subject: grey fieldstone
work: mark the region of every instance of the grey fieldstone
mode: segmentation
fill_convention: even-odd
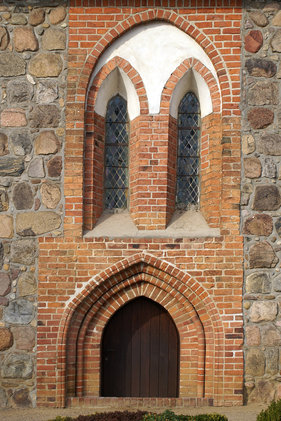
[[[31,127],[35,128],[56,127],[58,126],[60,121],[60,117],[61,117],[59,108],[55,105],[39,105],[34,108],[34,109],[30,114],[29,118],[30,124]]]
[[[32,28],[28,27],[18,27],[14,29],[14,36],[13,38],[15,50],[18,52],[29,51],[34,51],[38,50],[38,41],[36,37]]]
[[[280,346],[281,344],[281,337],[280,333],[276,327],[272,325],[267,326],[266,324],[262,332],[262,341],[265,346],[273,347],[274,346]]]
[[[10,104],[21,104],[28,103],[31,99],[33,92],[33,88],[31,84],[25,81],[19,80],[11,80],[7,85],[7,97]]]
[[[275,279],[274,279],[273,283],[273,287],[275,291],[280,292],[281,292],[281,279],[280,277]]]
[[[264,321],[271,321],[275,320],[278,312],[277,304],[276,302],[262,301],[257,301],[252,304],[250,311],[250,318],[251,322],[255,322],[256,323]]]
[[[25,272],[19,277],[17,287],[17,295],[22,297],[36,294],[37,290],[37,286],[35,277],[33,273],[31,272]]]
[[[278,218],[275,223],[275,228],[277,232],[278,235],[281,236],[281,218]]]
[[[258,26],[263,27],[267,26],[268,22],[269,23],[267,18],[264,13],[263,13],[260,11],[254,11],[250,13],[249,16],[254,23]]]
[[[58,139],[55,134],[54,131],[48,130],[49,131],[44,131],[39,134],[35,140],[35,153],[39,155],[40,154],[44,155],[53,154],[57,152],[59,148],[59,143]]]
[[[60,201],[61,197],[61,194],[60,189],[56,184],[48,182],[44,182],[46,183],[43,183],[40,189],[42,200],[42,202],[46,208],[53,209],[55,209]]]
[[[259,376],[263,376],[265,371],[265,357],[262,351],[258,349],[250,349],[246,352],[245,373],[246,375]]]
[[[244,169],[245,177],[250,178],[259,178],[261,175],[261,164],[259,159],[255,157],[247,157],[249,158],[244,158]]]
[[[59,6],[54,9],[52,9],[49,15],[49,20],[52,25],[55,25],[61,22],[65,19],[66,15],[66,10],[63,6]]]
[[[279,363],[279,353],[278,349],[274,348],[275,349],[266,349],[265,353],[266,359],[266,370],[265,370],[267,375],[274,375],[278,373]]]
[[[10,20],[10,23],[14,25],[25,25],[27,23],[27,19],[25,15],[23,14],[13,14]]]
[[[24,170],[24,162],[23,158],[6,157],[4,158],[0,158],[0,176],[18,176],[22,174]]]
[[[8,215],[0,215],[0,238],[12,238],[13,234],[13,217]]]
[[[8,294],[11,290],[11,282],[10,278],[8,274],[4,272],[0,272],[0,296],[4,296]]]
[[[63,63],[61,57],[54,53],[40,53],[30,59],[29,66],[29,71],[33,76],[40,77],[55,77],[59,76],[61,72],[63,67]],[[0,68],[1,66],[1,60],[0,62]],[[2,75],[5,76],[7,75]]]
[[[271,45],[273,53],[274,52],[281,52],[281,30],[278,30],[274,35],[271,41]]]
[[[17,55],[13,53],[9,52],[2,52],[0,55],[0,77],[4,77],[17,76],[25,74],[26,63],[24,59]]]
[[[16,407],[32,407],[32,402],[30,398],[28,389],[26,388],[22,388],[17,390],[12,394],[12,398]]]
[[[250,394],[248,398],[248,402],[251,403],[265,403],[269,404],[274,398],[275,394],[275,390],[276,384],[274,381],[270,381],[267,379],[263,379],[265,380],[257,380],[255,384],[255,387]]]
[[[35,330],[33,327],[29,326],[22,326],[18,327],[12,327],[11,329],[12,331],[15,344],[17,350],[28,351],[32,351],[35,345],[35,341],[36,335]]]
[[[243,135],[242,138],[242,150],[243,154],[250,154],[254,152],[255,150],[255,141],[253,136],[251,135]]]
[[[16,219],[16,230],[19,235],[24,236],[40,235],[54,230],[60,227],[61,223],[61,217],[54,212],[50,211],[39,211],[35,212],[28,212],[17,214]]]
[[[251,216],[245,220],[243,232],[246,234],[251,235],[257,235],[268,236],[272,233],[273,227],[273,222],[272,217],[266,214],[256,214]]]
[[[278,259],[272,247],[268,242],[264,241],[256,244],[250,247],[249,254],[249,267],[252,268],[268,268],[275,267],[278,262]]]
[[[4,359],[1,369],[1,373],[3,378],[9,378],[28,379],[32,377],[33,373],[33,362],[31,356],[26,354],[20,353],[22,354],[8,354]]]
[[[8,401],[6,393],[4,389],[0,388],[0,408],[5,408],[7,407],[7,403]]]
[[[247,327],[246,325],[245,333],[247,346],[259,346],[261,342],[261,336],[259,327],[256,325],[248,325]]]
[[[48,50],[64,50],[66,45],[66,34],[64,30],[50,28],[45,31],[45,32],[42,37],[42,45],[43,49]]]
[[[280,8],[280,6],[278,2],[273,1],[271,2],[266,3],[266,4],[263,9],[264,12],[269,12],[269,13],[278,11]]]
[[[275,163],[271,158],[266,158],[264,162],[262,174],[263,177],[270,178],[275,178],[277,173],[277,171]]]
[[[281,135],[272,133],[273,134],[267,134],[263,135],[257,143],[257,151],[260,153],[267,155],[272,155],[277,156],[281,155]]]
[[[257,272],[250,274],[246,279],[246,293],[269,293],[271,290],[271,284],[269,278],[267,274],[262,272]]]
[[[0,156],[3,156],[8,154],[9,153],[8,144],[8,138],[6,134],[2,133],[0,133]]]
[[[37,157],[32,160],[29,165],[28,172],[29,177],[34,178],[42,178],[45,176],[45,172],[42,158]]]
[[[18,299],[11,301],[4,311],[4,320],[9,323],[16,324],[26,324],[30,323],[33,319],[35,314],[35,310],[33,304],[29,301],[25,299],[21,298],[18,298]]]
[[[0,327],[0,351],[3,351],[9,349],[13,344],[13,336],[11,332],[8,328]]]
[[[252,58],[247,60],[246,61],[245,65],[248,72],[251,76],[258,77],[265,77],[269,78],[274,76],[275,75],[277,71],[277,67],[275,63],[269,60],[261,59],[256,59]]]
[[[56,156],[48,161],[47,165],[48,173],[49,177],[60,177],[62,170],[62,157],[58,156]]]
[[[278,84],[269,82],[267,81],[258,81],[254,86],[249,89],[248,94],[248,104],[251,105],[257,105],[255,106],[277,104],[278,102]]]
[[[17,263],[24,265],[30,265],[34,264],[35,260],[36,252],[36,244],[34,240],[28,239],[24,239],[22,240],[14,241],[12,244],[11,248],[11,252],[12,256],[11,257],[12,262]],[[25,215],[27,213],[22,213],[17,215],[17,216],[21,215]]]
[[[44,9],[40,8],[38,8],[32,10],[29,15],[29,24],[33,26],[35,26],[39,25],[43,23],[45,19],[45,13]]]
[[[250,124],[253,129],[262,129],[267,127],[273,123],[274,118],[274,114],[272,110],[266,108],[262,108],[256,107],[257,108],[252,108],[248,113],[248,120]]]
[[[25,182],[20,182],[22,183],[17,183],[13,191],[13,201],[16,209],[19,210],[31,209],[33,205],[34,201],[34,195],[30,185],[29,184]]]
[[[272,20],[272,25],[277,26],[281,26],[281,12],[279,11],[274,17]]]
[[[36,95],[36,101],[41,104],[48,104],[54,102],[58,97],[58,89],[56,84],[52,82],[47,82],[41,83],[39,82],[37,86]]]
[[[9,43],[9,35],[7,30],[4,26],[0,26],[0,51],[2,51],[6,49]]]
[[[6,189],[0,187],[0,212],[3,212],[8,211],[9,207],[9,197]]]
[[[26,155],[31,153],[32,149],[32,145],[29,134],[26,132],[21,131],[23,132],[12,134],[11,137],[11,141],[13,149],[14,154],[20,156]]]
[[[253,209],[259,211],[277,210],[280,207],[281,203],[281,199],[279,190],[277,186],[267,184],[269,185],[265,185],[257,186],[255,190],[254,200],[253,205]]]

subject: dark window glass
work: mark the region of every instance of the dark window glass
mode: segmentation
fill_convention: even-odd
[[[199,164],[200,152],[199,148],[200,128],[200,109],[198,100],[194,93],[188,92],[183,98],[180,103],[178,111],[178,144],[177,167],[177,185],[176,204],[178,209],[184,209],[190,205],[197,205],[199,198]]]
[[[105,142],[105,166],[104,197],[105,209],[121,209],[127,207],[128,185],[128,150],[127,111],[127,103],[120,95],[116,95],[108,103],[106,115]]]

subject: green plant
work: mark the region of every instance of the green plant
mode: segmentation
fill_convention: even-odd
[[[173,412],[169,410],[167,410],[164,412],[159,414],[149,413],[145,415],[144,414],[143,421],[228,421],[228,420],[224,415],[216,414],[210,414],[188,415],[177,415]]]
[[[281,421],[281,398],[280,400],[271,402],[267,409],[261,411],[259,415],[258,413],[257,420],[258,421]]]

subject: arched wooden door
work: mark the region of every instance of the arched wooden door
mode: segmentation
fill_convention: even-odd
[[[141,297],[131,301],[120,309],[111,317],[104,330],[102,342],[102,361],[101,396],[132,397],[178,397],[179,339],[177,329],[170,315],[163,307],[149,299]]]

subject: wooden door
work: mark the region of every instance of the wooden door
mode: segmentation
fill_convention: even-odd
[[[102,361],[101,396],[132,397],[178,397],[179,336],[175,325],[169,314],[163,307],[149,299],[141,297],[131,301],[116,312],[109,321],[104,330],[102,342]]]

